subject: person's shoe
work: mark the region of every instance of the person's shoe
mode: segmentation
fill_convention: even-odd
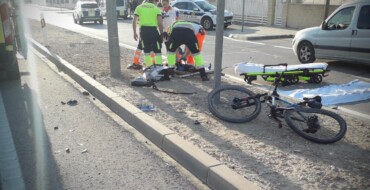
[[[143,66],[139,64],[132,63],[128,65],[127,68],[127,69],[140,70],[144,67]]]
[[[208,79],[207,75],[205,71],[205,68],[200,68],[199,71],[202,81],[209,81],[209,77]]]
[[[175,68],[170,67],[172,68],[168,68],[168,74],[172,77],[174,77],[175,73],[175,71],[174,73]]]
[[[210,80],[207,76],[203,76],[201,77],[202,81],[209,81]]]

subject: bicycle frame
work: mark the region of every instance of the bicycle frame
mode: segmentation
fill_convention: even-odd
[[[287,101],[280,99],[277,90],[279,84],[284,76],[284,72],[282,72],[276,79],[274,84],[275,84],[274,88],[270,96],[268,93],[258,94],[253,97],[248,97],[240,99],[238,98],[234,98],[232,107],[233,109],[237,109],[250,106],[255,104],[252,102],[251,104],[250,100],[254,99],[258,99],[261,103],[266,103],[270,108],[270,117],[279,123],[279,128],[283,127],[282,126],[282,121],[278,118],[284,118],[284,111],[287,110],[291,110],[301,106],[305,105],[306,102],[302,102],[294,104],[291,103]],[[276,100],[282,101],[283,102],[289,105],[290,106],[281,107],[276,105]],[[297,112],[302,118],[305,122],[307,119],[304,115],[299,112]],[[263,100],[261,100],[261,97],[263,97]]]

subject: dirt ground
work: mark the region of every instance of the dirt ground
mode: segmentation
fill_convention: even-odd
[[[143,73],[139,71],[126,70],[126,66],[131,62],[133,51],[121,47],[121,61],[122,79],[114,79],[110,77],[108,46],[106,42],[92,38],[60,28],[48,25],[48,45],[50,50],[89,75],[95,76],[97,81],[103,84],[133,104],[147,104],[156,106],[155,112],[146,112],[151,116],[186,139],[249,180],[255,183],[263,189],[370,189],[370,124],[340,112],[347,122],[348,130],[345,138],[336,143],[327,145],[315,144],[300,137],[285,125],[280,130],[275,122],[267,119],[267,107],[263,106],[261,114],[253,121],[241,124],[234,124],[225,122],[212,115],[207,108],[207,95],[212,89],[213,84],[212,75],[210,81],[202,82],[199,76],[184,79],[174,78],[170,81],[158,83],[157,87],[182,92],[198,92],[191,95],[178,95],[159,92],[150,88],[132,87],[130,81]],[[45,45],[42,36],[38,22],[30,21],[32,36],[35,40]],[[229,84],[246,85],[223,77],[222,84]],[[244,86],[248,88],[253,89],[253,87]]]

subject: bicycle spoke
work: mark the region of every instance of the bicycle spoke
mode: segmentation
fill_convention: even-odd
[[[293,111],[289,113],[289,118],[287,118],[296,129],[296,130],[301,131],[301,134],[311,140],[314,139],[322,140],[324,141],[337,138],[338,134],[340,134],[341,130],[341,123],[330,115],[322,113],[315,113],[299,112]]]
[[[256,117],[260,111],[260,102],[256,103],[256,99],[250,98],[252,94],[248,91],[239,87],[229,87],[231,86],[212,92],[209,98],[210,111],[218,117],[227,121],[239,123],[248,121]]]

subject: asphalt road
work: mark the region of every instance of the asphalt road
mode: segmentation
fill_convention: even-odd
[[[170,158],[143,137],[125,122],[119,119],[106,108],[91,96],[83,95],[78,86],[71,85],[75,83],[66,76],[62,76],[53,71],[41,60],[30,51],[27,62],[20,58],[21,81],[13,81],[3,82],[0,86],[9,122],[24,178],[26,189],[159,189],[208,189]],[[76,100],[76,103],[67,104],[69,100]]]
[[[224,37],[222,68],[226,68],[223,72],[234,76],[241,79],[242,78],[234,73],[233,66],[235,63],[252,61],[256,63],[267,64],[287,63],[290,64],[299,64],[298,60],[294,54],[291,47],[291,39],[257,40],[259,41],[242,41]],[[101,39],[107,40],[107,26],[105,20],[103,25],[88,23],[82,25],[74,24],[71,11],[65,11],[58,9],[53,9],[34,6],[27,6],[23,12],[27,17],[39,20],[42,11],[47,24],[51,24],[77,32]],[[333,84],[342,84],[347,83],[353,80],[358,79],[366,82],[370,82],[370,66],[366,65],[335,61],[321,60],[317,60],[317,62],[328,62],[331,71],[328,77],[324,78],[324,80],[320,85],[303,83],[303,85],[293,88],[316,88],[322,86]],[[131,20],[118,20],[118,30],[120,43],[132,48],[136,48],[137,42],[133,40]],[[215,41],[215,31],[209,31],[205,41],[202,53],[206,63],[214,63]],[[366,116],[370,114],[370,101],[363,101],[350,104],[344,104],[340,106]],[[232,25],[230,28],[225,29],[225,33],[231,33],[239,28]],[[270,85],[270,83],[264,81],[258,77],[257,83],[264,85]],[[162,52],[166,51],[163,48]],[[48,36],[46,39],[52,37]]]

